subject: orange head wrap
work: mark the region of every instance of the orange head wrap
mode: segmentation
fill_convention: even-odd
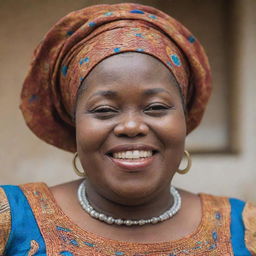
[[[185,102],[188,115],[187,122],[187,129],[188,133],[198,125],[201,119],[211,91],[211,77],[209,64],[203,48],[198,41],[184,26],[168,15],[152,7],[136,4],[128,4],[105,5],[97,5],[72,12],[60,20],[46,35],[35,51],[32,64],[23,86],[21,106],[25,120],[31,129],[38,137],[55,146],[72,152],[76,152],[75,125],[71,118],[75,105],[77,92],[81,82],[95,65],[109,56],[123,52],[140,52],[154,56],[169,68],[178,82]]]

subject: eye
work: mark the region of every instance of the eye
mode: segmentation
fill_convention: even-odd
[[[102,106],[95,108],[93,110],[89,111],[96,116],[98,118],[102,119],[106,119],[111,117],[117,113],[118,113],[118,110],[112,107],[106,106]]]
[[[101,107],[96,109],[92,112],[97,113],[102,113],[115,112],[115,110],[111,108],[107,107]]]
[[[169,106],[164,104],[156,103],[154,104],[152,104],[146,107],[146,110],[145,108],[144,113],[151,115],[162,115],[166,114],[168,110],[172,108],[172,107]]]

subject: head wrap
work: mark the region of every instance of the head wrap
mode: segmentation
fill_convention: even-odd
[[[81,82],[98,63],[107,57],[124,52],[138,52],[151,55],[158,59],[172,72],[180,87],[186,106],[187,114],[187,133],[193,130],[200,122],[211,91],[211,78],[210,69],[207,57],[200,43],[183,25],[168,15],[152,7],[136,4],[125,3],[112,5],[96,5],[70,13],[53,26],[35,50],[30,69],[24,83],[21,98],[21,107],[26,123],[37,136],[50,144],[71,152],[76,152],[75,125],[71,118],[75,105],[77,92]]]

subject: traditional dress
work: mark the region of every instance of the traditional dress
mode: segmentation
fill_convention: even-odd
[[[98,255],[115,256],[185,256],[189,255],[206,256],[243,256],[256,255],[256,206],[237,199],[200,194],[203,214],[201,222],[197,229],[191,234],[178,240],[155,243],[139,243],[118,241],[105,238],[82,229],[70,220],[56,203],[52,194],[47,185],[43,183],[32,183],[19,186],[2,186],[0,189],[0,255],[14,256],[23,255],[46,255],[55,256],[60,255],[73,256],[82,256],[87,255],[94,256]]]

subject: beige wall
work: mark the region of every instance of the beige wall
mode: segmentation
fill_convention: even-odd
[[[0,5],[0,108],[0,139],[1,143],[0,158],[1,163],[0,176],[0,184],[16,184],[37,181],[43,181],[51,185],[77,178],[72,172],[72,155],[57,149],[42,142],[32,134],[25,124],[18,108],[21,85],[28,67],[33,50],[44,34],[60,17],[73,10],[95,3],[118,2],[123,1],[88,1],[58,0],[54,1],[14,0],[1,0]],[[256,146],[255,132],[256,128],[256,101],[255,92],[256,74],[255,70],[256,48],[256,0],[240,0],[237,18],[239,25],[235,31],[239,39],[235,56],[230,56],[229,63],[233,63],[235,58],[237,69],[236,82],[238,93],[234,110],[239,124],[233,129],[238,129],[240,137],[240,153],[235,155],[229,154],[206,154],[193,156],[193,167],[190,173],[185,176],[175,176],[175,184],[195,192],[202,192],[238,197],[252,200],[256,202],[256,172],[255,168]],[[211,29],[216,29],[220,20],[209,17],[209,32],[207,23],[202,26],[199,21],[208,17],[198,17],[199,11],[193,9],[192,0],[164,1],[163,8],[170,8],[169,3],[173,9],[172,13],[184,18],[183,22],[189,26],[185,13],[194,17],[192,26],[198,31],[192,30],[197,34],[201,33],[206,44],[206,48],[209,52],[210,60],[214,67],[216,89],[223,82],[221,73],[226,71],[221,67],[222,61],[215,49],[215,43],[211,41]],[[194,0],[193,3],[202,4],[200,8],[208,8],[206,2],[212,5],[214,1],[205,1]],[[219,120],[225,125],[226,121],[224,113],[217,113]],[[138,1],[156,6],[162,1]],[[207,135],[198,131],[202,140],[207,140]],[[226,95],[222,96],[221,104],[227,104],[225,100]],[[220,43],[222,39],[221,34],[215,40]],[[182,9],[179,3],[181,2],[187,3]],[[219,139],[222,134],[211,134]],[[220,14],[215,13],[215,18]]]

